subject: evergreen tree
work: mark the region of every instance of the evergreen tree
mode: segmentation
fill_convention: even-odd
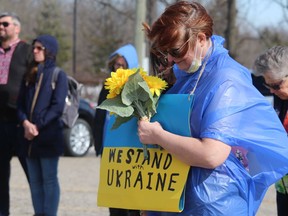
[[[62,22],[61,14],[65,10],[61,9],[61,5],[56,1],[58,0],[44,0],[40,2],[40,9],[39,14],[36,18],[36,27],[34,28],[34,32],[35,32],[37,36],[43,34],[48,34],[52,35],[57,38],[59,45],[59,49],[57,57],[57,63],[59,66],[63,66],[69,59],[70,61],[71,54],[70,56],[71,48],[71,41],[68,40],[70,36],[66,33],[65,28],[65,24],[66,23]]]

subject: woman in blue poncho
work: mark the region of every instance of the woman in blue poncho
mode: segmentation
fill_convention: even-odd
[[[145,144],[157,144],[184,162],[191,166],[186,185],[184,210],[180,213],[146,212],[146,215],[187,215],[191,216],[228,215],[246,216],[255,215],[268,187],[288,172],[288,141],[286,133],[270,103],[258,92],[252,84],[251,75],[249,71],[230,57],[227,50],[223,47],[224,39],[218,36],[213,35],[213,22],[203,6],[198,3],[181,1],[169,6],[156,22],[151,27],[144,25],[148,38],[152,43],[151,51],[160,59],[162,66],[174,64],[174,70],[176,81],[166,94],[190,94],[194,100],[191,110],[190,123],[191,137],[183,137],[165,130],[158,122],[139,121],[138,133],[141,142]]]

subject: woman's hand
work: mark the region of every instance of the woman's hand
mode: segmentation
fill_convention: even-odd
[[[229,155],[231,150],[230,146],[218,140],[208,138],[198,139],[200,138],[187,137],[175,134],[172,133],[163,129],[161,125],[157,122],[150,122],[142,120],[138,120],[138,135],[141,143],[146,144],[156,144],[160,146],[167,151],[175,156],[180,160],[188,165],[212,169],[220,165],[226,160]]]
[[[24,137],[29,140],[31,140],[36,136],[40,133],[39,132],[36,125],[27,120],[25,120],[23,121],[24,133]]]
[[[159,144],[158,142],[159,134],[163,131],[164,131],[162,127],[159,122],[151,122],[144,120],[139,120],[138,123],[138,135],[141,143],[146,144]]]

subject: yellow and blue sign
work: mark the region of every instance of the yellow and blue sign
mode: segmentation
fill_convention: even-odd
[[[98,206],[117,208],[179,212],[183,210],[184,204],[184,195],[185,185],[190,166],[182,162],[165,150],[156,145],[148,145],[148,159],[144,160],[143,146],[140,142],[137,133],[137,119],[133,119],[114,130],[110,130],[115,119],[111,118],[105,137],[105,141],[100,170],[100,180],[98,194]],[[188,95],[167,95],[161,96],[157,109],[157,114],[150,120],[159,122],[165,130],[184,136],[191,136],[189,126],[189,111],[191,106],[192,100]]]

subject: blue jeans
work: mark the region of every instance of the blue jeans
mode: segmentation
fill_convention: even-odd
[[[35,213],[36,214],[43,214],[46,216],[56,216],[58,208],[60,197],[60,188],[57,175],[58,171],[58,165],[59,157],[55,157],[51,158],[27,158],[27,162],[29,175],[30,179],[30,188],[32,197],[32,201]]]

